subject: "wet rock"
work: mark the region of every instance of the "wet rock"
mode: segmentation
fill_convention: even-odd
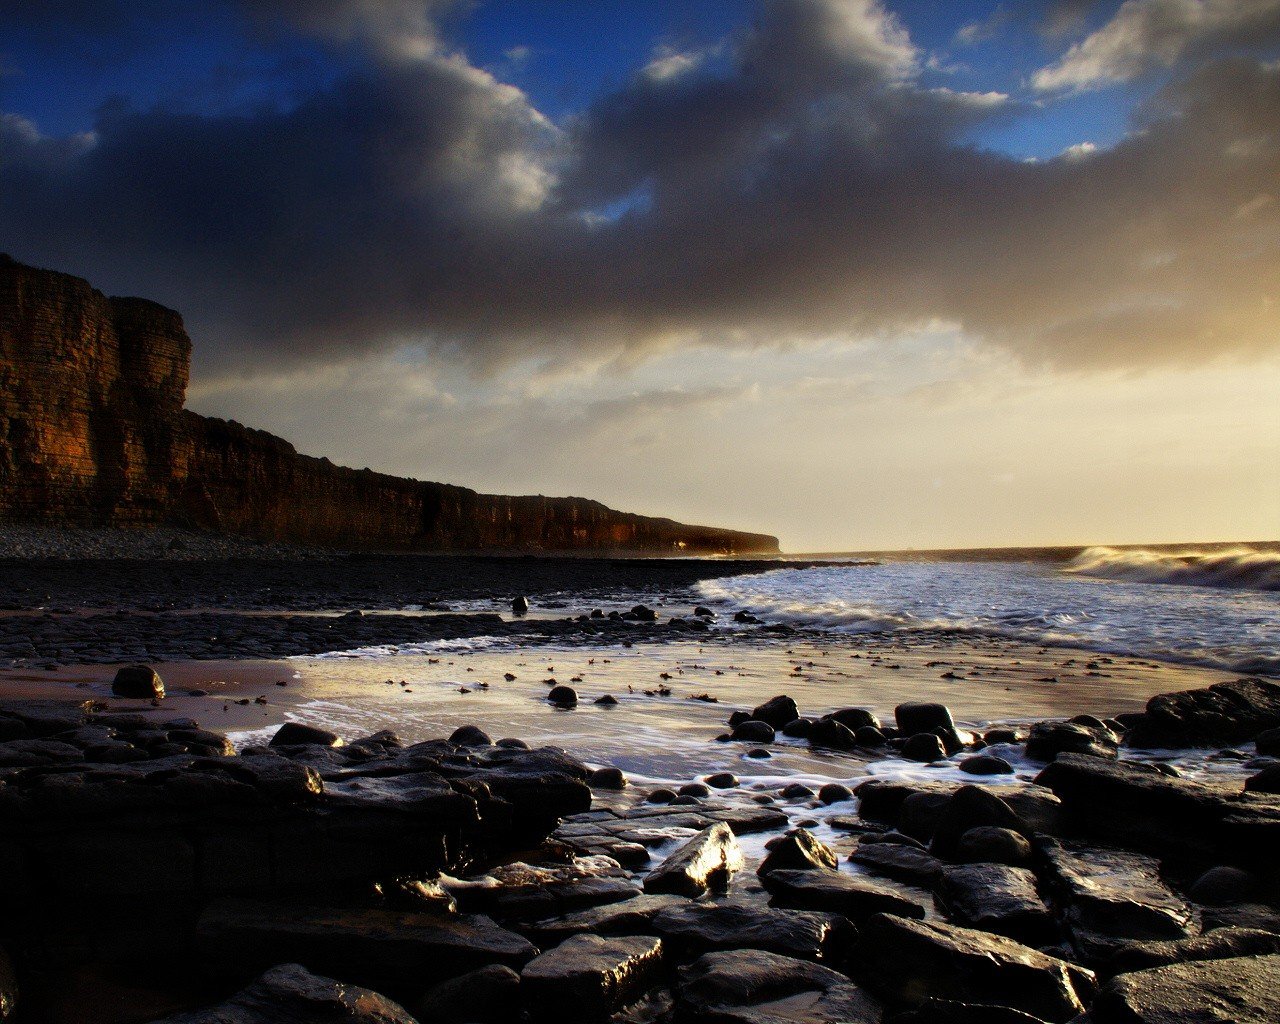
[[[912,1010],[892,1017],[892,1024],[1046,1024],[1039,1018],[1008,1007],[929,998]]]
[[[653,918],[652,927],[663,939],[671,956],[680,961],[690,960],[707,952],[740,949],[756,949],[808,960],[841,959],[851,941],[852,935],[849,923],[835,914],[773,909],[735,903],[716,904],[697,902],[662,910]]]
[[[607,694],[597,698],[593,701],[594,704],[602,706],[615,706],[619,703],[617,699],[611,695]]]
[[[670,804],[676,797],[678,793],[668,788],[660,787],[651,791],[646,798],[649,803],[658,804]]]
[[[1007,829],[1029,837],[1032,831],[1013,810],[1001,798],[982,788],[970,785],[961,787],[947,801],[934,827],[930,849],[935,855],[947,860],[956,859],[961,837],[974,828],[985,826]]]
[[[1105,972],[1110,975],[1150,969],[1177,963],[1262,955],[1280,954],[1280,935],[1259,929],[1221,928],[1205,935],[1179,940],[1155,942],[1133,943],[1121,947],[1105,962]]]
[[[578,694],[574,688],[564,685],[558,685],[551,688],[546,699],[552,704],[558,707],[565,708],[575,707],[578,702]]]
[[[790,722],[780,730],[784,736],[791,738],[807,738],[814,724],[811,719],[801,717]]]
[[[1242,679],[1234,682],[1216,684],[1207,688],[1158,695],[1148,700],[1145,713],[1127,718],[1128,732],[1124,740],[1128,746],[1141,749],[1227,746],[1252,740],[1263,731],[1280,727],[1280,683],[1255,679]]]
[[[902,756],[910,760],[926,763],[945,759],[947,755],[941,738],[933,733],[918,733],[909,737],[904,743],[900,752]]]
[[[757,874],[763,876],[775,870],[837,870],[838,858],[833,851],[804,828],[797,828],[789,831],[770,846],[768,854],[758,867]]]
[[[677,973],[676,1000],[681,1019],[704,1024],[879,1024],[882,1011],[874,999],[840,973],[805,961],[754,950],[709,953]]]
[[[966,758],[959,762],[958,766],[961,771],[975,775],[989,775],[1010,774],[1014,772],[1013,766],[1007,761],[999,756],[982,754]]]
[[[754,709],[751,714],[751,718],[768,724],[775,729],[782,729],[790,723],[799,719],[800,715],[795,701],[787,695],[777,695]]]
[[[730,738],[735,741],[760,742],[771,743],[775,737],[775,729],[766,722],[752,719],[741,723],[734,728]]]
[[[1267,729],[1258,734],[1255,740],[1257,753],[1261,755],[1272,756],[1280,756],[1280,727]]]
[[[869,984],[885,998],[912,1008],[931,998],[1009,1007],[1056,1024],[1064,1024],[1082,1013],[1094,990],[1093,974],[1067,962],[1051,957],[1005,937],[938,922],[919,922],[887,915],[875,915],[861,925],[857,961]]]
[[[860,843],[850,856],[850,860],[887,877],[923,887],[932,887],[941,875],[944,865],[939,859],[926,852],[907,846],[888,843]]]
[[[326,747],[334,747],[342,745],[342,739],[335,733],[316,727],[294,722],[286,722],[275,732],[270,741],[269,747],[312,745]]]
[[[853,799],[853,792],[847,786],[837,783],[827,783],[821,787],[818,793],[818,800],[825,805],[829,805]]]
[[[506,1024],[518,1017],[520,1008],[520,975],[503,965],[491,965],[462,975],[435,986],[413,1005],[415,1015],[419,1021],[428,1021],[432,1024]]]
[[[938,736],[943,743],[948,754],[957,752],[963,747],[963,743],[957,731],[950,711],[945,705],[934,703],[904,703],[895,707],[895,720],[902,735],[910,737],[920,733],[932,733]]]
[[[146,665],[131,665],[120,668],[115,675],[112,685],[112,695],[126,698],[147,700],[162,699],[165,695],[165,689],[162,679],[154,669]]]
[[[632,608],[628,614],[634,621],[653,622],[657,622],[657,615],[656,611],[642,604],[638,604]]]
[[[965,831],[958,842],[953,859],[961,863],[994,863],[1015,866],[1022,866],[1030,863],[1032,856],[1032,848],[1028,840],[1012,829],[990,826],[981,826]]]
[[[1221,906],[1242,903],[1247,901],[1256,895],[1260,887],[1258,877],[1234,867],[1222,865],[1207,869],[1193,884],[1189,890],[1190,897],[1198,903]]]
[[[937,884],[937,895],[957,923],[1006,936],[1031,945],[1049,944],[1056,939],[1057,929],[1053,915],[1037,891],[1035,875],[1028,869],[990,863],[946,867]]]
[[[879,730],[883,727],[878,717],[866,708],[853,707],[836,710],[823,717],[838,722],[855,733],[861,728],[873,728]]]
[[[706,785],[699,783],[688,783],[680,786],[678,791],[678,795],[683,796],[691,796],[697,798],[705,798],[710,796],[710,789]]]
[[[989,746],[1000,744],[1016,744],[1022,742],[1024,738],[1014,729],[1001,727],[988,730],[983,736],[984,742]]]
[[[512,613],[517,616],[523,616],[527,614],[530,607],[528,599],[523,596],[518,596],[512,600],[511,605]]]
[[[492,741],[488,734],[474,725],[465,725],[455,730],[449,737],[449,742],[457,746],[470,747],[492,746]]]
[[[64,764],[71,764],[85,760],[85,752],[71,744],[52,739],[19,739],[0,743],[0,767],[7,768],[37,767]]]
[[[857,746],[857,741],[853,732],[838,721],[829,718],[819,720],[813,723],[809,729],[806,737],[811,745],[840,750],[851,750]]]
[[[946,798],[962,787],[961,783],[903,779],[896,780],[875,778],[861,783],[854,788],[859,800],[859,813],[869,820],[898,826],[906,800],[916,794],[933,794],[936,798],[931,801],[920,801],[915,813],[922,827],[925,838],[929,838],[946,804]],[[999,796],[1032,830],[1052,835],[1060,834],[1063,828],[1061,800],[1053,793],[1041,785],[1021,787],[981,787]]]
[[[728,824],[720,822],[701,831],[669,856],[644,879],[644,889],[646,893],[672,894],[693,897],[701,895],[710,889],[727,887],[730,877],[744,866],[744,857],[733,831]]]
[[[203,964],[220,974],[242,974],[259,968],[265,962],[302,961],[317,970],[337,975],[379,991],[414,998],[427,986],[494,963],[518,969],[534,957],[535,949],[528,941],[481,915],[439,915],[357,907],[325,907],[292,901],[226,899],[212,902],[200,917],[196,939]]]
[[[783,788],[780,793],[781,797],[792,800],[805,800],[814,796],[813,790],[804,784],[798,783],[791,783]]]
[[[877,913],[923,919],[926,913],[924,906],[893,889],[860,876],[844,872],[780,869],[762,876],[763,887],[772,895],[772,905],[793,909],[826,911],[840,914],[856,922]]]
[[[168,1017],[155,1024],[417,1024],[404,1008],[376,992],[314,974],[296,964],[285,964],[268,969],[258,980],[219,1006]]]
[[[1071,753],[1109,759],[1117,758],[1118,737],[1108,729],[1071,722],[1039,722],[1032,727],[1025,748],[1025,754],[1028,759],[1047,763],[1054,760],[1060,753]]]
[[[1201,908],[1203,927],[1206,932],[1227,927],[1262,930],[1280,934],[1280,911],[1262,903],[1243,903],[1226,906],[1206,907]]]
[[[879,728],[864,726],[856,730],[854,734],[855,741],[858,746],[876,749],[883,747],[887,744],[887,737]]]
[[[669,895],[642,895],[621,902],[587,909],[563,916],[535,922],[525,929],[533,940],[543,946],[555,945],[574,935],[583,934],[610,935],[630,935],[655,934],[652,922],[656,914],[673,907],[685,905],[685,897]]]
[[[1090,1016],[1094,1024],[1271,1024],[1280,1018],[1280,958],[1274,955],[1183,963],[1120,975],[1104,985],[1091,1009]]]
[[[705,778],[705,784],[715,789],[728,789],[737,788],[740,784],[738,778],[730,772],[722,772],[710,775]]]
[[[581,934],[569,938],[562,944],[539,955],[526,965],[521,974],[521,987],[525,1005],[532,1019],[560,1021],[599,1021],[635,1001],[657,982],[662,968],[662,942],[657,938],[641,936],[603,938],[595,935]]]
[[[594,789],[617,791],[625,789],[628,784],[624,774],[620,769],[612,766],[606,766],[593,770],[588,778],[588,784]]]
[[[1274,794],[1280,793],[1280,765],[1272,765],[1245,780],[1244,791],[1257,793]]]

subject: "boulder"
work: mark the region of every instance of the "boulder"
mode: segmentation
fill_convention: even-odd
[[[1200,875],[1187,892],[1196,903],[1221,906],[1246,902],[1256,895],[1260,888],[1259,878],[1252,874],[1231,866],[1220,865],[1209,869]]]
[[[312,745],[326,747],[334,747],[342,745],[343,741],[337,734],[330,731],[296,722],[285,722],[272,736],[269,745],[274,747],[281,746],[295,746]]]
[[[811,745],[841,750],[851,750],[857,746],[857,741],[853,732],[847,727],[834,719],[824,718],[812,723],[805,737]]]
[[[941,739],[948,754],[954,753],[962,749],[963,743],[956,729],[950,710],[944,705],[936,703],[904,703],[895,707],[895,720],[902,735],[909,736],[924,732],[933,733]]]
[[[838,858],[833,851],[804,828],[797,828],[789,831],[775,841],[770,847],[767,855],[758,867],[757,874],[763,876],[773,871],[783,869],[814,870],[837,870]]]
[[[1280,765],[1272,765],[1246,779],[1244,786],[1245,792],[1268,794],[1280,794]]]
[[[1112,975],[1144,970],[1178,963],[1263,955],[1280,954],[1280,934],[1262,930],[1226,927],[1198,936],[1180,940],[1130,943],[1119,948],[1103,965],[1107,974]]]
[[[751,718],[769,724],[772,728],[779,730],[800,718],[796,702],[790,697],[786,695],[777,695],[754,709],[751,714]]]
[[[1255,741],[1257,754],[1265,756],[1280,756],[1280,727],[1265,730],[1256,736]]]
[[[964,831],[957,844],[953,859],[961,863],[993,863],[1014,866],[1022,866],[1030,863],[1032,858],[1032,846],[1025,837],[1012,829],[990,826],[981,826]]]
[[[1003,758],[995,755],[979,754],[960,761],[958,766],[960,770],[968,774],[983,776],[991,775],[1014,774],[1014,767]]]
[[[671,854],[644,879],[644,892],[652,894],[669,894],[693,897],[701,895],[712,888],[727,888],[730,878],[744,866],[744,857],[733,831],[727,823],[720,822],[704,829]]]
[[[757,743],[772,743],[775,737],[775,728],[766,722],[753,719],[749,719],[734,727],[730,738],[735,741],[743,741]]]
[[[946,867],[939,879],[936,890],[940,901],[957,923],[1006,936],[1031,945],[1051,944],[1057,937],[1056,923],[1050,910],[1037,891],[1036,877],[1030,870],[998,864],[985,863]]]
[[[881,722],[875,714],[864,708],[853,707],[840,709],[830,713],[823,718],[836,721],[855,733],[861,728],[873,728],[877,730],[881,730]]]
[[[940,876],[944,866],[942,861],[928,853],[908,846],[888,843],[864,843],[859,844],[850,856],[850,860],[887,877],[923,887],[932,887]]]
[[[508,967],[495,964],[475,970],[436,985],[413,1005],[416,1019],[434,1024],[507,1024],[518,1017],[520,1009],[520,975]]]
[[[1183,963],[1120,975],[1112,979],[1102,988],[1089,1013],[1094,1024],[1267,1024],[1280,1020],[1280,954]]]
[[[771,905],[792,909],[824,911],[840,914],[856,922],[879,912],[922,920],[927,914],[924,905],[889,887],[864,877],[845,872],[782,869],[770,872],[762,878],[762,883],[771,896]]]
[[[765,908],[746,904],[692,902],[661,911],[653,918],[652,927],[662,938],[671,956],[679,961],[688,961],[708,952],[741,949],[758,949],[800,959],[816,961],[830,959],[841,962],[852,938],[851,927],[847,921],[835,914]]]
[[[525,965],[520,977],[524,1004],[532,1019],[556,1021],[601,1021],[638,999],[658,981],[662,968],[662,942],[651,936],[602,937],[582,933],[567,939],[562,944],[542,953]]]
[[[985,826],[1007,829],[1029,838],[1033,833],[1023,820],[999,797],[977,786],[964,786],[955,792],[947,801],[934,827],[930,849],[935,855],[945,859],[956,859],[961,837],[974,828]]]
[[[1047,763],[1053,761],[1060,753],[1072,753],[1110,759],[1116,759],[1119,742],[1118,737],[1107,728],[1071,722],[1040,722],[1033,725],[1025,747],[1025,755],[1028,759]]]
[[[517,616],[522,616],[528,613],[530,606],[528,599],[522,595],[514,598],[511,603],[512,613]]]
[[[492,740],[487,733],[473,725],[467,725],[457,728],[449,737],[449,742],[455,745],[465,747],[480,747],[492,745]]]
[[[933,733],[918,733],[909,737],[903,744],[900,751],[902,756],[910,760],[926,763],[945,759],[947,755],[942,739]]]
[[[597,789],[615,791],[620,791],[626,788],[628,784],[624,773],[618,768],[611,766],[606,766],[593,770],[588,778],[588,782],[592,789]]]
[[[1129,730],[1125,738],[1126,746],[1142,749],[1230,746],[1252,740],[1260,733],[1280,726],[1280,683],[1258,679],[1242,679],[1205,688],[1157,695],[1149,700],[1144,713],[1127,719]]]
[[[1054,1024],[1064,1024],[1081,1014],[1094,992],[1093,974],[1070,963],[1047,955],[1005,937],[939,922],[920,922],[887,915],[874,915],[860,926],[857,967],[869,985],[887,999],[912,1008],[931,998],[1009,1007]]]
[[[709,953],[678,971],[675,992],[677,1010],[681,1019],[700,1024],[880,1024],[881,1009],[874,999],[840,973],[805,961],[756,950]]]
[[[158,673],[149,666],[140,664],[121,667],[117,672],[112,683],[112,693],[116,696],[126,698],[147,700],[162,699],[165,695],[164,683]]]
[[[268,969],[258,980],[218,1006],[167,1017],[155,1024],[418,1024],[402,1007],[376,992],[314,974],[296,964],[285,964]]]
[[[551,688],[547,695],[547,701],[558,707],[565,708],[575,707],[578,702],[578,695],[575,689],[566,685],[556,685]]]
[[[853,799],[853,793],[847,786],[837,783],[827,783],[822,786],[818,793],[818,799],[824,806]]]
[[[659,912],[685,904],[685,897],[669,895],[643,895],[620,902],[591,908],[574,913],[533,923],[523,928],[533,940],[543,946],[555,945],[574,935],[583,934],[612,935],[629,935],[654,934],[653,919]]]

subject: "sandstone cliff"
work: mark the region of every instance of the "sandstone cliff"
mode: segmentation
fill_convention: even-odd
[[[301,544],[345,548],[432,551],[580,551],[664,554],[777,552],[776,538],[622,513],[585,499],[487,495],[464,488],[350,469],[300,454],[287,442],[270,434],[183,410],[192,347],[178,313],[140,298],[108,298],[80,278],[25,266],[0,255],[0,519],[128,526],[179,524]]]

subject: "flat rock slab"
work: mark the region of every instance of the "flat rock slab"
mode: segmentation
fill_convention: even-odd
[[[671,955],[678,960],[690,960],[707,952],[738,949],[759,949],[799,959],[816,961],[839,955],[851,942],[851,930],[847,921],[835,914],[772,909],[733,903],[688,903],[658,913],[653,920],[653,929],[664,939]]]
[[[709,953],[679,970],[676,985],[676,1000],[681,1019],[708,1024],[879,1024],[882,1010],[874,999],[841,973],[804,961],[754,950]]]
[[[1126,973],[1187,962],[1226,959],[1248,956],[1280,954],[1280,934],[1258,929],[1223,927],[1196,937],[1180,940],[1129,944],[1118,949],[1105,965],[1107,974]]]
[[[888,843],[862,843],[851,853],[850,860],[886,877],[927,888],[933,887],[941,876],[944,866],[942,861],[930,854],[913,847]]]
[[[1055,918],[1037,890],[1036,877],[1029,869],[988,863],[946,867],[937,885],[937,896],[957,923],[1006,936],[1030,944],[1048,944],[1056,938],[1057,928]]]
[[[653,934],[653,919],[659,912],[686,904],[686,898],[672,895],[643,895],[622,902],[593,908],[557,918],[537,922],[524,929],[535,941],[544,946],[555,945],[574,935],[587,933],[601,935],[622,935]]]
[[[912,1008],[931,998],[1009,1007],[1056,1024],[1064,1024],[1082,1013],[1094,992],[1093,973],[1002,936],[938,922],[920,922],[878,914],[861,925],[856,962],[861,975],[886,998]]]
[[[414,999],[430,986],[451,977],[495,963],[519,970],[537,953],[530,942],[482,915],[436,915],[388,910],[316,906],[297,902],[228,899],[212,902],[198,920],[197,945],[207,967],[216,973],[247,973],[264,965],[295,961],[379,990]]]
[[[771,872],[762,879],[765,888],[771,895],[773,904],[783,908],[824,911],[840,914],[856,922],[877,913],[885,913],[922,920],[927,914],[924,905],[882,884],[847,872],[786,869]]]
[[[1091,1009],[1093,1024],[1273,1024],[1280,1019],[1280,954],[1179,964],[1120,975],[1106,984]]]
[[[225,1002],[213,1007],[168,1017],[155,1024],[416,1024],[415,1019],[400,1006],[376,992],[313,974],[295,963],[271,968],[252,984]]]
[[[661,940],[650,936],[601,937],[584,933],[570,938],[560,945],[537,956],[525,966],[521,974],[521,987],[526,1008],[534,1019],[559,1020],[600,1020],[640,998],[661,977],[663,952]]]
[[[742,851],[731,828],[722,822],[708,827],[690,839],[670,855],[644,879],[644,891],[651,894],[661,893],[693,897],[701,895],[714,887],[725,887],[733,874],[742,869],[745,863]]]
[[[1136,748],[1167,748],[1221,746],[1245,742],[1254,739],[1260,732],[1280,725],[1280,684],[1259,679],[1242,679],[1234,682],[1216,684],[1207,688],[1157,695],[1149,700],[1144,715],[1131,722],[1125,743]]]

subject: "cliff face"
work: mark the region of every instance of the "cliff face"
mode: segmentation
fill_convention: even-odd
[[[299,454],[285,441],[270,434],[183,410],[192,347],[177,313],[143,299],[106,297],[79,278],[27,267],[0,256],[0,519],[57,521],[69,524],[139,526],[174,523],[308,545],[419,551],[605,551],[657,554],[777,552],[776,538],[622,513],[585,499],[484,495],[464,488],[349,469]]]

